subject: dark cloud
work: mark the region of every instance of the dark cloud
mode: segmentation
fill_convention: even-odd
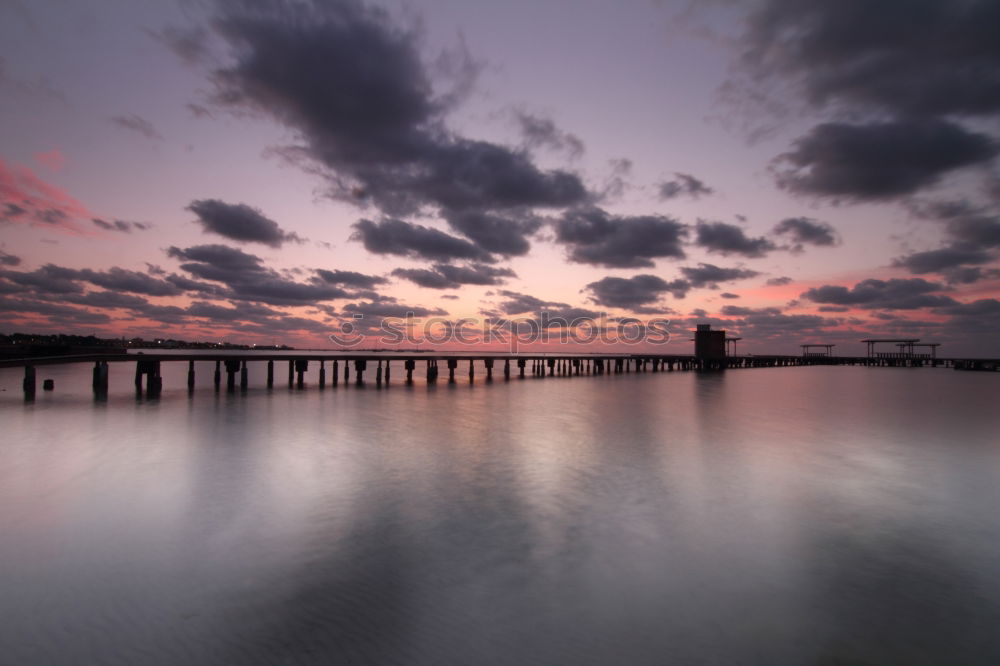
[[[909,119],[865,124],[821,123],[795,142],[793,149],[776,159],[778,184],[792,191],[805,194],[857,200],[876,200],[908,195],[939,181],[942,176],[956,169],[989,161],[999,152],[997,142],[987,135],[970,131],[950,121],[931,119]]]
[[[524,321],[523,315],[532,315],[531,320],[550,328],[555,327],[565,328],[581,320],[589,320],[596,319],[600,313],[584,308],[575,307],[563,302],[546,301],[530,295],[502,289],[498,294],[505,299],[499,303],[500,313],[504,315],[522,315],[517,321]],[[490,314],[495,318],[500,315]]]
[[[721,296],[719,297],[726,299],[736,299],[740,298],[740,295],[734,293],[728,292],[724,292],[718,295]]]
[[[776,248],[773,242],[764,237],[748,237],[741,227],[723,222],[698,220],[695,228],[696,236],[695,243],[709,251],[727,256],[732,255],[739,255],[751,258],[762,257]]]
[[[658,215],[640,216],[614,216],[599,208],[592,207],[569,211],[553,223],[557,241],[568,246],[570,261],[610,267],[652,267],[655,257],[684,258],[683,243],[688,233],[687,227],[674,219]]]
[[[95,271],[88,269],[76,271],[78,278],[109,290],[121,291],[152,296],[171,296],[180,294],[181,290],[169,281],[157,278],[141,272],[114,267],[106,271]]]
[[[430,308],[400,304],[393,301],[380,301],[378,302],[368,302],[350,303],[344,306],[344,313],[359,314],[365,317],[374,319],[391,318],[397,318],[439,316],[447,315],[447,311],[439,308]]]
[[[696,267],[681,267],[680,271],[692,288],[717,288],[720,282],[751,278],[761,274],[757,271],[741,268],[728,268],[700,262]]]
[[[853,305],[865,308],[896,310],[900,310],[947,306],[955,303],[954,299],[933,293],[943,289],[944,285],[919,278],[882,280],[870,279],[859,282],[850,288],[837,285],[826,285],[806,291],[801,296],[816,303],[835,305]]]
[[[565,304],[546,301],[530,295],[507,290],[503,290],[499,292],[506,300],[501,302],[499,308],[502,313],[510,315],[514,315],[541,311],[547,307],[552,306],[561,306]]]
[[[429,73],[419,55],[416,32],[393,25],[386,12],[352,0],[337,2],[260,3],[227,3],[212,25],[229,48],[230,61],[213,72],[216,102],[238,111],[252,111],[272,118],[301,136],[302,146],[294,154],[326,173],[334,196],[377,204],[384,211],[394,214],[412,213],[427,205],[449,210],[560,207],[581,202],[589,196],[578,176],[565,171],[538,169],[528,154],[488,142],[468,139],[447,131],[442,118],[455,98],[435,95]]]
[[[8,253],[0,249],[0,265],[5,266],[17,266],[22,263],[22,259],[18,256]]]
[[[787,218],[779,222],[773,229],[773,233],[789,238],[792,244],[789,249],[795,252],[802,252],[805,245],[811,245],[825,247],[838,245],[840,240],[836,230],[828,223],[805,217],[798,217],[794,218]]]
[[[261,243],[273,247],[279,247],[286,241],[302,242],[301,238],[294,233],[285,231],[274,221],[264,216],[260,210],[242,203],[236,204],[229,204],[216,199],[193,200],[187,208],[197,216],[197,222],[201,224],[205,231],[214,233],[236,241]]]
[[[663,200],[668,200],[683,196],[689,196],[695,199],[713,194],[715,190],[704,183],[704,182],[690,174],[675,172],[673,180],[663,182],[658,185],[658,197]]]
[[[168,255],[183,262],[180,267],[185,271],[203,280],[222,283],[227,289],[223,292],[229,299],[256,301],[276,305],[306,305],[328,300],[357,297],[355,293],[329,283],[317,276],[307,283],[290,280],[264,265],[261,258],[227,246],[211,244],[195,246],[184,249],[173,246],[166,251]]]
[[[331,284],[335,284],[347,287],[370,289],[374,288],[378,285],[383,284],[388,281],[385,277],[368,275],[353,271],[317,269],[316,274],[324,281]]]
[[[947,220],[946,225],[946,231],[949,237],[957,244],[986,248],[1000,248],[1000,215],[988,213],[984,211],[971,211],[965,214],[958,215]]]
[[[967,303],[956,303],[936,309],[935,312],[960,317],[975,317],[990,316],[1000,319],[1000,300],[993,298],[986,298]]]
[[[535,115],[522,111],[515,111],[514,116],[527,147],[532,148],[539,147],[566,153],[571,159],[577,159],[585,152],[585,146],[582,140],[574,134],[561,130],[552,119]]]
[[[0,298],[0,312],[8,318],[10,314],[37,314],[47,317],[51,322],[72,325],[87,325],[108,323],[111,319],[107,314],[84,308],[78,308],[60,304],[21,298]]]
[[[781,276],[779,277],[771,278],[766,281],[766,286],[783,286],[789,284],[793,281],[791,277],[785,276]]]
[[[506,278],[516,277],[515,273],[507,268],[501,268],[480,264],[471,264],[464,266],[457,266],[445,264],[435,264],[432,270],[424,269],[395,269],[392,275],[409,280],[423,287],[437,289],[453,289],[465,284],[478,285],[499,285],[504,283]]]
[[[528,238],[538,231],[542,223],[537,217],[527,214],[517,217],[500,215],[478,211],[448,212],[446,218],[450,226],[470,239],[484,251],[507,256],[520,256],[526,254],[530,248]]]
[[[817,315],[795,314],[786,314],[776,307],[753,308],[728,305],[721,308],[721,315],[742,318],[722,324],[728,328],[735,326],[742,337],[760,341],[771,339],[787,340],[790,335],[812,334],[839,324],[841,320],[827,318]]]
[[[140,272],[113,267],[105,271],[96,271],[89,269],[74,269],[62,267],[52,264],[47,264],[33,271],[0,271],[0,277],[44,295],[60,295],[79,294],[83,292],[82,283],[89,283],[109,290],[155,296],[171,296],[180,294],[182,290],[168,281]]]
[[[983,250],[951,246],[933,250],[913,253],[893,260],[893,266],[906,268],[912,273],[916,274],[939,273],[943,271],[971,264],[984,264],[992,261],[994,257],[989,253]]]
[[[725,316],[749,316],[760,315],[769,316],[781,314],[781,308],[775,307],[756,308],[740,306],[727,305],[722,307],[721,314]]]
[[[217,304],[201,301],[195,301],[190,304],[186,310],[186,314],[196,317],[208,318],[214,321],[244,321],[258,319],[262,317],[282,317],[283,313],[268,307],[247,303],[239,303],[231,307],[225,307]]]
[[[765,0],[749,18],[744,60],[760,77],[778,76],[801,87],[806,98],[815,105],[911,116],[988,115],[1000,111],[1000,46],[995,36],[1000,20],[1000,6],[993,0],[966,0],[959,2],[942,2],[938,0],[903,0],[873,3],[860,1],[832,2],[825,0]]]
[[[79,271],[62,267],[52,264],[47,264],[33,271],[0,271],[0,277],[10,282],[44,294],[65,294],[82,293],[83,289],[79,282]]]
[[[149,229],[150,225],[145,223],[119,220],[108,221],[98,218],[92,218],[92,223],[96,226],[107,231],[114,231],[124,233],[130,233],[134,230],[144,231]]]
[[[995,277],[996,269],[986,269],[981,267],[998,259],[996,249],[1000,247],[1000,216],[988,207],[978,207],[961,200],[911,204],[911,212],[918,217],[933,219],[943,223],[945,235],[945,244],[937,249],[912,253],[895,259],[892,265],[904,268],[915,274],[939,273],[951,284],[969,284],[988,277]]]
[[[950,268],[942,269],[940,273],[949,284],[971,284],[984,279],[993,279],[1000,278],[1000,269],[990,268],[984,268],[977,266],[958,266]]]
[[[142,310],[150,304],[147,300],[141,297],[115,291],[93,291],[80,295],[69,295],[62,297],[60,301],[80,305],[85,305],[92,308],[111,309],[120,308],[134,310]]]
[[[115,116],[110,119],[113,124],[126,130],[138,133],[150,140],[162,140],[163,138],[156,129],[151,122],[135,114],[128,114],[130,115]]]
[[[649,305],[656,302],[663,294],[672,292],[679,298],[686,294],[689,285],[684,281],[675,281],[668,283],[658,276],[647,274],[640,274],[630,278],[608,277],[588,284],[585,290],[590,292],[590,298],[595,304],[610,307],[626,309],[634,311],[650,311]]]
[[[368,251],[377,254],[389,254],[441,261],[460,259],[494,263],[495,259],[487,252],[470,242],[435,229],[395,219],[388,218],[377,222],[363,219],[352,225],[355,230],[350,239],[362,243]]]

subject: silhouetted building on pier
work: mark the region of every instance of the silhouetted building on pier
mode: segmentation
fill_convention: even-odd
[[[710,324],[698,324],[695,333],[695,357],[698,359],[707,359],[714,360],[726,358],[726,330],[712,330]]]

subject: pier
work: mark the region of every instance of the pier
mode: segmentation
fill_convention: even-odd
[[[137,396],[158,397],[164,388],[160,369],[165,362],[187,364],[187,390],[194,392],[196,384],[196,364],[207,365],[216,391],[245,392],[249,389],[249,366],[266,367],[264,387],[272,390],[275,385],[275,365],[287,367],[287,388],[298,390],[306,388],[305,376],[309,369],[318,366],[318,390],[335,389],[339,384],[360,386],[372,383],[378,388],[387,388],[394,382],[412,386],[415,376],[426,382],[469,383],[564,377],[597,377],[630,373],[692,372],[827,365],[842,365],[880,367],[943,367],[961,370],[1000,371],[1000,359],[965,359],[936,357],[929,354],[882,353],[871,356],[833,356],[828,354],[715,356],[636,354],[509,354],[503,353],[451,354],[306,352],[298,353],[135,353],[80,355],[0,360],[0,367],[23,367],[23,389],[26,400],[35,398],[39,369],[52,365],[92,363],[92,388],[96,397],[108,394],[110,369],[114,365],[131,364]],[[400,380],[392,370],[402,371]],[[442,368],[448,370],[444,376],[439,375]]]
[[[862,339],[867,345],[866,356],[833,356],[834,343],[801,343],[801,355],[734,355],[736,338],[727,337],[725,330],[714,330],[708,325],[699,325],[694,334],[695,354],[505,353],[340,352],[334,351],[294,352],[226,352],[171,353],[153,352],[84,354],[0,360],[0,368],[24,367],[23,390],[26,401],[35,399],[38,367],[75,363],[93,363],[92,386],[95,397],[102,398],[108,394],[110,364],[134,363],[134,384],[137,397],[157,398],[163,390],[162,363],[187,363],[187,390],[193,394],[196,384],[196,362],[210,364],[215,392],[221,391],[224,369],[226,392],[249,391],[249,364],[266,364],[266,389],[274,389],[275,364],[287,364],[287,388],[300,390],[306,388],[305,376],[311,365],[318,365],[318,389],[337,388],[342,366],[344,386],[350,385],[353,369],[355,386],[363,386],[371,380],[377,388],[390,387],[393,363],[403,366],[405,386],[414,384],[414,374],[422,369],[425,383],[438,383],[440,366],[447,369],[446,380],[450,385],[459,381],[455,374],[465,364],[468,384],[476,382],[477,366],[483,369],[486,383],[494,381],[494,369],[502,362],[502,380],[534,378],[618,375],[623,373],[698,372],[732,369],[771,368],[826,365],[844,365],[878,367],[949,367],[957,370],[1000,371],[1000,359],[938,358],[939,343],[921,343],[919,339]],[[895,344],[897,352],[877,352],[878,344]],[[55,390],[51,378],[43,381],[43,390]],[[929,353],[916,352],[917,347],[930,349]]]

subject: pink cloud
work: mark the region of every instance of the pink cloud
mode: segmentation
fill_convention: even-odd
[[[81,235],[87,234],[78,222],[85,220],[91,220],[94,216],[85,205],[61,189],[41,179],[28,167],[13,164],[9,165],[0,158],[0,219],[10,222],[16,222],[49,227],[61,231]]]
[[[59,149],[55,148],[47,152],[41,152],[34,155],[35,160],[53,172],[58,172],[64,168],[68,159],[63,155]]]

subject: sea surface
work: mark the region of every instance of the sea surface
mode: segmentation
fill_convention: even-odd
[[[159,400],[136,399],[129,364],[113,363],[108,401],[96,403],[90,392],[90,365],[39,367],[37,399],[23,403],[20,370],[0,370],[0,663],[6,665],[89,664],[662,665],[667,664],[1000,665],[1000,375],[927,368],[802,367],[485,381],[481,366],[471,386],[463,363],[457,384],[422,382],[404,386],[402,365],[394,364],[392,386],[319,388],[313,362],[306,390],[288,390],[279,367],[274,390],[265,390],[263,364],[251,364],[249,392],[214,393],[209,363],[198,364],[198,387],[190,397],[185,387],[186,364],[164,364],[164,390]],[[55,379],[55,392],[41,391],[43,378]]]

